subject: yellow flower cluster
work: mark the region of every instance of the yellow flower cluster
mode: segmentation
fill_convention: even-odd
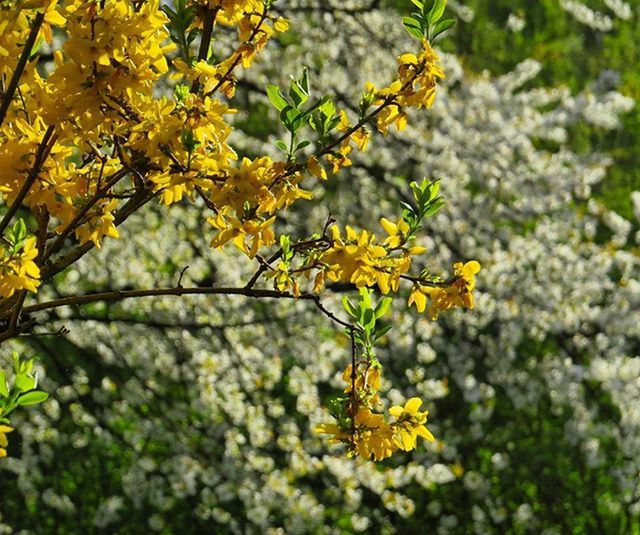
[[[431,107],[435,99],[437,81],[446,77],[438,63],[439,59],[428,41],[423,40],[423,51],[418,55],[410,53],[404,54],[398,57],[398,78],[388,87],[378,90],[371,84],[367,85],[366,92],[375,96],[374,104],[381,105],[385,103],[389,104],[377,115],[377,126],[380,132],[384,133],[388,131],[389,126],[394,125],[400,131],[404,129],[407,123],[407,116],[405,108],[412,108]]]
[[[429,441],[434,441],[434,437],[426,427],[428,411],[419,412],[422,401],[415,397],[408,400],[404,406],[394,406],[389,409],[389,415],[394,419],[388,420],[385,415],[374,411],[375,407],[381,403],[377,392],[380,387],[380,365],[369,360],[365,360],[356,365],[356,375],[352,377],[352,368],[350,364],[342,375],[347,385],[344,392],[350,394],[346,402],[348,415],[340,419],[337,424],[320,424],[315,429],[317,433],[333,435],[329,442],[347,444],[350,455],[357,455],[366,459],[382,460],[391,456],[396,450],[411,451],[417,447],[417,438],[421,437]]]
[[[470,261],[464,264],[458,262],[454,264],[454,281],[449,285],[432,287],[419,284],[415,284],[408,302],[409,306],[415,304],[417,311],[422,312],[426,309],[427,295],[431,301],[428,311],[429,318],[435,320],[442,311],[457,307],[473,309],[474,303],[473,290],[475,286],[475,275],[480,271],[481,267],[477,261]]]
[[[268,15],[262,0],[206,0],[198,3],[206,5],[207,9],[215,13],[215,21],[227,26],[237,26],[239,39],[241,43],[229,57],[213,65],[199,59],[193,66],[188,65],[183,59],[177,58],[173,60],[173,64],[179,73],[172,78],[183,78],[192,82],[196,80],[203,85],[203,94],[208,94],[217,89],[228,98],[233,98],[235,91],[235,78],[231,75],[236,64],[241,64],[246,69],[252,65],[258,53],[264,49],[271,38],[277,33],[285,32],[288,28],[288,22],[282,18],[274,18]],[[195,19],[195,25],[199,27],[203,22],[199,19]]]
[[[5,298],[11,297],[18,290],[27,290],[32,292],[36,292],[39,285],[40,270],[34,261],[38,254],[35,237],[30,237],[25,240],[21,248],[17,252],[7,247],[0,241],[0,295]]]
[[[40,80],[42,113],[48,124],[55,124],[59,134],[82,148],[90,141],[97,144],[105,134],[125,134],[128,126],[136,116],[144,115],[151,102],[154,83],[169,70],[165,54],[175,49],[175,44],[166,44],[169,34],[165,26],[168,20],[159,8],[159,0],[145,1],[137,11],[129,0],[115,0],[105,3],[104,8],[94,1],[75,0],[68,3],[64,12],[67,37],[61,49],[54,52],[56,68],[46,80]]]
[[[380,243],[375,235],[365,230],[358,232],[346,225],[344,237],[340,232],[339,228],[335,225],[331,227],[331,246],[321,253],[316,261],[322,275],[317,280],[328,279],[335,282],[349,282],[359,288],[377,285],[383,294],[398,291],[401,276],[410,270],[412,257],[426,251],[423,247],[416,246],[405,248],[399,247],[405,243],[400,236],[406,225],[401,221],[396,225],[384,218],[380,221],[390,235]]]
[[[276,239],[271,227],[275,220],[275,212],[286,208],[299,199],[308,199],[312,197],[311,192],[302,189],[299,185],[303,178],[302,174],[297,172],[288,176],[286,180],[279,180],[286,172],[283,162],[275,162],[266,156],[252,160],[244,158],[238,167],[224,169],[218,179],[209,182],[203,187],[209,199],[216,207],[220,207],[216,215],[207,220],[219,231],[210,244],[213,248],[221,247],[230,240],[253,259],[260,247],[272,245]],[[251,239],[251,246],[247,246],[247,239]]]
[[[6,457],[7,453],[5,448],[8,446],[8,442],[6,434],[12,432],[13,428],[4,424],[0,424],[0,458]]]
[[[248,254],[255,255],[259,247],[273,244],[273,214],[300,198],[310,198],[310,193],[298,187],[303,175],[291,172],[283,181],[275,178],[285,173],[284,164],[261,158],[235,166],[236,154],[226,142],[232,130],[226,118],[235,111],[212,96],[215,89],[229,97],[233,95],[233,70],[237,64],[248,67],[273,34],[287,30],[286,20],[268,15],[263,1],[209,0],[205,6],[215,13],[215,23],[237,26],[241,43],[234,53],[215,66],[202,59],[191,68],[175,60],[179,77],[202,83],[198,92],[183,91],[175,100],[155,95],[158,82],[170,75],[168,57],[177,47],[169,41],[168,19],[158,1],[100,0],[44,0],[18,3],[15,9],[0,10],[0,75],[10,80],[39,12],[45,12],[39,33],[50,42],[52,25],[63,27],[64,44],[53,52],[53,69],[46,77],[35,69],[35,62],[29,62],[21,75],[18,93],[0,127],[0,193],[8,205],[20,197],[20,203],[34,210],[45,210],[55,232],[74,235],[81,243],[90,241],[99,247],[103,237],[118,237],[115,221],[122,200],[142,194],[151,187],[166,205],[201,196],[216,213],[212,220],[220,232],[211,245],[220,246],[241,234],[236,243]],[[14,260],[5,264],[5,284],[15,283],[14,290],[25,288],[24,273],[17,274]],[[24,195],[20,193],[29,172],[36,177]],[[194,17],[194,26],[202,25],[201,16]],[[7,286],[3,295],[13,292]],[[245,245],[245,236],[253,245]]]

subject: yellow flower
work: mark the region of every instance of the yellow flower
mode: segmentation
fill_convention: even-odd
[[[345,441],[349,436],[347,432],[341,429],[335,424],[328,423],[326,424],[320,424],[315,427],[314,431],[319,434],[334,435],[329,440],[329,442],[334,443],[339,443]]]
[[[427,419],[428,411],[418,412],[423,400],[419,398],[415,397],[408,400],[404,406],[394,406],[389,409],[390,414],[396,418],[396,422],[394,423],[395,431],[394,440],[398,447],[406,451],[410,451],[416,447],[417,437],[420,436],[429,441],[435,440],[432,434],[425,426]]]
[[[34,261],[38,254],[35,237],[30,237],[25,240],[21,251],[12,253],[0,245],[0,295],[6,298],[10,297],[18,290],[27,290],[35,293],[40,283],[40,270]]]
[[[7,439],[6,434],[13,431],[12,427],[6,425],[0,424],[0,458],[7,456],[6,448],[8,444],[8,440]]]
[[[325,169],[320,165],[318,160],[315,156],[311,156],[307,162],[307,166],[312,175],[322,180],[327,180],[327,174]]]
[[[475,287],[475,275],[480,271],[481,267],[477,261],[470,261],[464,264],[458,262],[454,264],[454,275],[455,279],[450,286],[436,287],[428,287],[417,284],[413,287],[408,303],[409,307],[414,303],[418,312],[422,312],[426,309],[428,295],[431,301],[428,312],[430,320],[436,320],[440,312],[457,307],[470,309],[474,309],[474,298],[472,292]]]
[[[403,245],[406,243],[407,235],[410,229],[408,224],[401,217],[396,224],[385,218],[383,218],[379,221],[389,236],[385,241],[384,244],[390,248],[394,249]]]

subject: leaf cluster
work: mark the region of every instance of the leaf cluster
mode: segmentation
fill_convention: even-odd
[[[403,220],[410,226],[409,234],[412,235],[420,228],[423,220],[436,214],[442,207],[445,203],[443,197],[439,196],[440,184],[440,180],[430,181],[425,178],[419,183],[415,182],[411,182],[410,186],[414,197],[415,205],[404,202],[401,203],[404,209],[402,214]]]
[[[419,9],[409,16],[403,17],[403,24],[407,32],[413,37],[419,40],[427,39],[429,42],[433,42],[441,34],[456,24],[454,19],[447,19],[441,20],[446,7],[446,0],[436,0],[432,3],[421,0],[412,0],[412,3]]]
[[[392,302],[391,297],[384,297],[374,306],[371,298],[372,292],[369,288],[361,288],[359,291],[359,301],[354,305],[349,298],[345,296],[342,301],[344,309],[355,321],[353,334],[356,342],[363,347],[365,357],[371,357],[375,356],[374,345],[391,329],[392,325],[381,325],[377,321],[387,313]],[[346,329],[346,334],[351,335],[350,329]]]
[[[162,6],[162,11],[166,14],[170,21],[168,27],[171,38],[179,47],[185,60],[189,66],[191,61],[190,46],[201,32],[200,28],[193,28],[193,24],[196,18],[197,11],[194,5],[188,5],[187,0],[176,0],[172,2],[173,8],[166,4]]]
[[[298,79],[292,78],[286,97],[277,85],[267,85],[267,95],[271,103],[279,112],[280,121],[290,135],[290,141],[288,145],[284,140],[278,140],[275,145],[286,154],[289,160],[294,160],[296,152],[311,144],[311,140],[307,139],[297,140],[298,135],[304,126],[308,124],[320,135],[321,140],[326,139],[331,131],[337,126],[339,119],[336,115],[336,108],[329,95],[325,96],[309,106],[305,106],[311,98],[311,94],[308,69],[304,68],[302,75]]]
[[[33,371],[33,359],[25,360],[21,360],[17,352],[13,352],[13,365],[14,377],[11,386],[6,377],[6,372],[0,368],[0,423],[8,423],[6,416],[16,408],[20,406],[25,406],[37,404],[44,402],[48,397],[48,393],[36,389],[37,385],[37,372]]]

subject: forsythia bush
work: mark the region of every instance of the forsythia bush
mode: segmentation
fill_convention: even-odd
[[[0,14],[0,170],[0,190],[5,208],[0,223],[0,287],[1,341],[37,332],[38,312],[66,306],[150,296],[208,294],[307,300],[343,329],[351,342],[350,362],[344,373],[346,388],[330,407],[336,422],[316,429],[347,445],[349,453],[379,460],[416,447],[418,437],[433,441],[418,397],[389,409],[389,421],[380,410],[380,366],[373,347],[391,328],[378,322],[390,306],[390,297],[372,303],[372,288],[385,295],[398,292],[403,281],[412,288],[408,303],[435,320],[440,312],[456,307],[471,308],[478,262],[455,263],[450,279],[426,271],[410,272],[414,258],[427,250],[412,243],[424,221],[442,207],[438,181],[412,182],[413,201],[381,223],[381,233],[340,226],[332,216],[312,236],[277,235],[277,218],[295,202],[313,197],[304,184],[326,180],[351,164],[350,153],[367,149],[373,131],[404,130],[410,109],[429,108],[434,103],[437,82],[445,76],[430,43],[454,22],[442,19],[446,1],[413,1],[417,11],[404,19],[405,28],[419,43],[417,52],[399,55],[396,76],[382,89],[367,83],[357,106],[339,109],[331,95],[313,96],[307,69],[284,90],[272,84],[265,89],[288,136],[276,144],[283,158],[241,156],[232,147],[234,93],[240,71],[250,68],[267,43],[289,28],[286,20],[278,16],[271,0],[181,0],[162,6],[158,0],[33,0],[2,3]],[[228,288],[209,286],[182,287],[182,276],[173,287],[106,291],[37,302],[37,291],[107,238],[128,239],[119,226],[151,201],[170,206],[183,202],[202,204],[209,210],[210,246],[217,249],[231,244],[257,264],[255,274],[243,286]],[[0,446],[6,447],[7,415],[17,406],[42,402],[47,395],[37,390],[31,361],[21,363],[16,355],[11,390],[3,372],[0,381]],[[347,316],[341,318],[323,305],[321,296],[327,282],[360,288],[360,302],[343,301]],[[216,47],[215,32],[237,32],[236,48],[228,55]]]

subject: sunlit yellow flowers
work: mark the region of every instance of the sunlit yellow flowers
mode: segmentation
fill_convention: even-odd
[[[30,237],[25,240],[21,250],[13,253],[0,244],[0,295],[6,298],[10,297],[18,290],[27,290],[31,292],[37,292],[37,289],[40,284],[40,270],[34,261],[38,255],[35,237]]]
[[[12,427],[6,425],[0,424],[0,458],[5,457],[7,454],[6,448],[8,444],[8,442],[6,434],[13,431]]]
[[[394,406],[389,409],[389,413],[396,418],[394,440],[398,447],[406,451],[410,451],[416,447],[417,437],[419,436],[429,441],[435,440],[432,434],[425,426],[427,419],[428,411],[418,412],[422,402],[419,398],[415,397],[408,400],[403,407],[399,406]]]
[[[401,218],[396,224],[383,217],[380,222],[384,229],[390,236],[385,240],[384,244],[393,249],[402,246],[406,241],[409,230],[409,225]]]
[[[398,450],[409,451],[417,447],[417,438],[421,437],[428,441],[434,441],[434,437],[426,427],[428,411],[419,412],[422,401],[418,398],[410,398],[403,407],[397,405],[388,410],[393,419],[391,422],[380,412],[375,411],[381,404],[377,391],[380,387],[381,367],[376,361],[366,359],[359,362],[356,368],[355,378],[352,375],[353,369],[350,364],[344,371],[342,377],[347,386],[344,391],[349,397],[344,399],[342,409],[344,414],[338,415],[336,423],[326,423],[318,425],[314,430],[320,434],[331,435],[330,442],[346,444],[350,455],[379,461],[389,457]]]
[[[451,284],[434,287],[415,284],[408,302],[410,307],[414,303],[418,312],[423,312],[426,308],[428,296],[431,302],[428,311],[429,318],[435,320],[442,311],[457,307],[470,309],[474,309],[474,299],[472,291],[475,287],[475,276],[482,268],[476,260],[463,264],[459,262],[454,264],[454,279]]]

